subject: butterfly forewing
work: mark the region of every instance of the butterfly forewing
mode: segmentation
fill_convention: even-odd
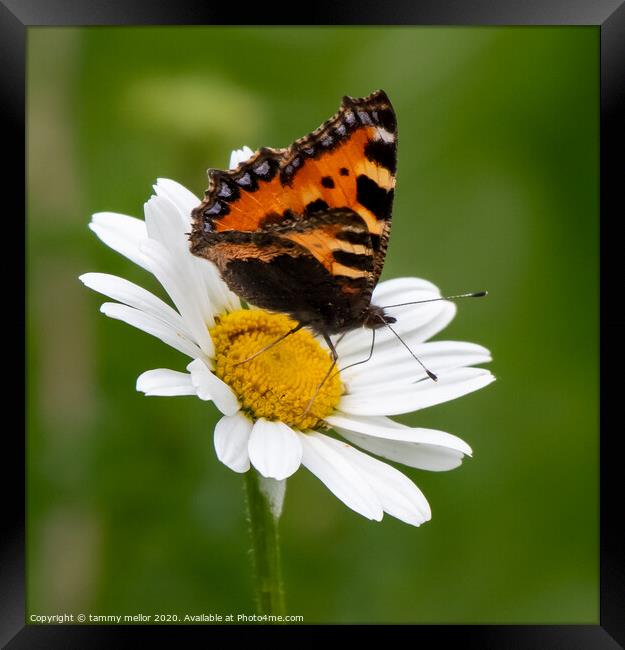
[[[320,292],[326,291],[326,303],[339,306],[339,319],[354,326],[358,324],[358,314],[369,304],[371,293],[382,271],[390,227],[396,167],[396,120],[391,104],[383,90],[361,99],[344,98],[339,111],[316,130],[284,149],[261,148],[249,160],[230,171],[209,170],[209,186],[204,201],[193,212],[192,252],[216,262],[229,286],[241,295],[255,294],[254,304],[293,314],[311,311],[309,320],[330,325]],[[300,297],[264,295],[278,290],[273,286],[277,273],[296,274]],[[307,305],[305,293],[312,287],[319,289],[316,300]],[[267,303],[280,304],[281,308],[269,307]],[[253,266],[255,275],[248,273]]]

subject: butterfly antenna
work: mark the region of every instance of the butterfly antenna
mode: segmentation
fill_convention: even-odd
[[[483,291],[473,292],[450,296],[441,297],[416,301],[402,303],[382,306],[383,309],[410,305],[416,304],[427,303],[436,301],[447,300],[453,300],[465,298],[475,298],[484,297],[488,295],[488,291],[484,290]]]
[[[324,338],[330,349],[332,357],[332,363],[321,381],[316,388],[315,391],[302,415],[306,415],[310,410],[322,387],[328,379],[332,371],[335,367],[338,359],[338,354],[336,351],[335,347],[330,338],[326,333],[323,333]]]
[[[408,351],[411,355],[421,366],[426,373],[433,381],[437,382],[438,378],[436,374],[429,370],[423,363],[414,353],[406,343],[390,324],[386,322],[382,316],[379,316],[380,319],[384,324],[396,337]]]
[[[246,363],[252,360],[268,350],[285,339],[289,336],[295,333],[306,325],[303,323],[298,323],[297,325],[285,333],[247,358],[234,364],[236,366]]]

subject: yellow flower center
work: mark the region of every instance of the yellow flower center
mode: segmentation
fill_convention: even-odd
[[[325,417],[331,413],[337,405],[344,389],[335,368],[320,386],[332,363],[331,355],[319,343],[309,331],[301,329],[245,363],[239,363],[251,357],[294,327],[297,323],[285,315],[256,310],[243,309],[219,316],[210,332],[215,348],[215,374],[232,388],[237,395],[244,409],[253,417],[280,421],[302,430],[318,428]]]

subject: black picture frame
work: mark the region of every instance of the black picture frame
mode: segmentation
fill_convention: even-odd
[[[464,648],[609,649],[625,647],[625,540],[619,526],[623,518],[622,489],[619,448],[622,428],[617,419],[619,382],[607,379],[609,368],[617,368],[624,355],[617,339],[625,320],[608,310],[606,302],[618,301],[619,292],[607,292],[604,285],[613,277],[618,282],[619,239],[613,233],[624,213],[622,197],[625,143],[622,126],[625,110],[625,0],[447,0],[431,1],[389,0],[383,3],[370,0],[335,2],[318,0],[313,4],[294,3],[290,9],[262,4],[244,9],[246,25],[310,24],[443,25],[594,25],[600,27],[601,175],[600,207],[601,219],[601,355],[600,512],[600,621],[598,625],[420,625],[415,640],[421,647],[456,643]],[[12,304],[22,305],[27,319],[24,273],[17,271],[9,253],[15,238],[24,237],[24,227],[18,216],[25,214],[25,116],[26,44],[28,26],[199,24],[231,25],[241,21],[237,6],[204,0],[75,0],[0,0],[0,84],[6,188],[10,188],[5,225],[15,225],[15,232],[6,233],[3,266],[16,294]],[[25,571],[24,440],[5,415],[4,493],[3,510],[5,529],[0,540],[0,644],[10,649],[132,647],[152,636],[160,642],[184,643],[187,637],[216,635],[232,628],[209,626],[124,626],[114,627],[61,625],[55,626],[25,625]],[[241,633],[258,642],[259,626],[247,626]],[[5,400],[5,413],[13,402]],[[7,468],[16,468],[15,477]],[[580,310],[585,299],[580,295]]]

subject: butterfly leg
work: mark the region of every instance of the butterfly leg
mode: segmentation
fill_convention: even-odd
[[[328,379],[332,371],[336,366],[338,358],[338,354],[334,345],[329,335],[324,332],[323,335],[325,341],[330,349],[332,359],[332,363],[329,368],[324,377],[317,387],[306,408],[302,415],[306,415],[309,411],[323,385]]]
[[[307,324],[300,322],[294,327],[285,333],[247,358],[234,364],[236,366],[246,363],[252,360],[268,350],[291,335],[295,333],[301,329]]]
[[[366,363],[372,358],[374,349],[376,334],[376,330],[371,328],[372,335],[372,339],[370,348],[368,356],[364,359],[347,365],[342,368],[336,370],[335,375],[349,368]]]
[[[338,347],[338,346],[346,335],[347,333],[347,331],[341,334],[337,340],[335,346],[335,348]]]
[[[325,341],[330,349],[331,354],[333,361],[334,365],[338,359],[338,354],[334,345],[329,335],[324,332],[323,335]]]

